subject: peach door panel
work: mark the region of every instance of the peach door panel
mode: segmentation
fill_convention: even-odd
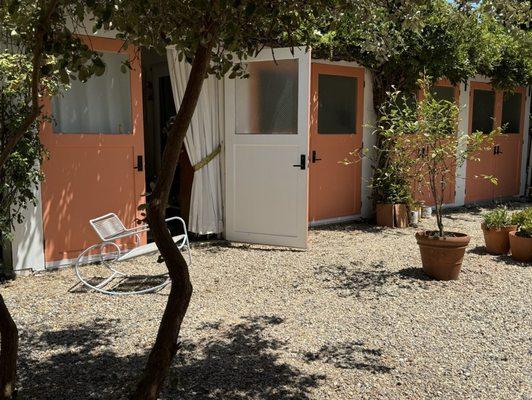
[[[501,124],[506,133],[496,139],[496,145],[494,153],[496,175],[498,179],[498,183],[494,189],[495,198],[501,198],[515,196],[519,194],[521,154],[524,127],[525,101],[525,95],[526,91],[522,88],[518,88],[516,92],[507,95],[501,99],[502,104],[501,117]]]
[[[492,148],[488,150],[482,151],[475,155],[476,160],[468,160],[466,167],[466,189],[465,198],[466,202],[492,200],[494,195],[494,186],[487,177],[496,175],[496,168],[494,156],[495,149]],[[469,105],[470,103],[469,117],[469,133],[478,130],[488,134],[497,124],[497,108],[498,96],[489,84],[477,82],[471,82]]]
[[[476,160],[467,160],[466,185],[466,194],[465,196],[466,202],[470,202],[486,200],[492,200],[494,193],[494,186],[487,177],[490,176],[495,176],[495,166],[493,162],[493,149],[479,152],[475,156]]]
[[[55,149],[45,167],[46,179],[45,184],[44,225],[46,236],[46,261],[75,258],[85,247],[100,241],[88,223],[89,219],[114,211],[126,225],[132,226],[136,216],[136,197],[132,189],[135,188],[135,173],[132,167],[135,154],[134,147],[63,147]]]
[[[309,222],[352,216],[360,213],[361,200],[360,196],[361,178],[361,169],[360,162],[345,166],[341,161],[350,157],[349,153],[361,148],[362,144],[363,100],[364,72],[362,68],[320,64],[312,63],[311,92],[310,165],[309,170],[310,179],[309,200]],[[325,121],[319,121],[320,109],[322,117]],[[320,83],[325,86],[320,89]]]
[[[520,168],[520,159],[521,147],[520,145],[521,139],[520,135],[512,134],[506,134],[502,137],[497,139],[495,151],[495,175],[498,181],[494,188],[494,198],[512,197],[519,194]]]
[[[42,186],[43,218],[45,242],[45,262],[54,262],[76,258],[83,249],[99,241],[89,224],[89,219],[111,212],[117,213],[127,227],[134,226],[136,218],[140,217],[137,207],[144,201],[145,181],[143,166],[144,147],[142,109],[142,94],[140,60],[133,46],[123,49],[123,42],[115,39],[82,37],[88,44],[108,57],[109,62],[104,76],[96,78],[96,83],[72,85],[71,93],[66,92],[64,97],[44,100],[44,112],[54,116],[53,122],[45,122],[41,129],[41,139],[50,154],[43,164],[45,179]],[[129,59],[133,69],[126,74],[119,72],[119,60]],[[105,106],[98,104],[103,88],[107,83],[111,87],[105,94]],[[121,246],[129,246],[132,241],[123,241]],[[146,238],[144,234],[140,241],[145,242]]]

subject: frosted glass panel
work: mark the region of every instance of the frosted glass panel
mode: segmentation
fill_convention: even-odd
[[[521,113],[522,97],[521,93],[506,93],[503,99],[502,120],[502,124],[505,133],[520,133]]]
[[[86,82],[72,81],[70,88],[61,95],[54,96],[52,102],[53,127],[55,132],[64,133],[93,133],[116,134],[129,134],[132,130],[130,80],[130,73],[128,69],[126,73],[121,72],[121,65],[127,56],[115,53],[104,53],[102,58],[106,65],[105,73],[101,76],[93,76]]]
[[[352,77],[320,74],[318,78],[318,134],[354,134],[356,130],[356,110],[357,88],[357,78]]]
[[[247,70],[250,75],[248,79],[236,79],[236,97],[235,101],[236,119],[236,134],[297,134],[298,77],[298,60],[280,60],[276,62],[272,61],[254,62],[248,63]]]
[[[494,122],[493,119],[494,115],[495,95],[494,91],[487,90],[475,89],[473,97],[473,105],[472,128],[472,132],[479,131],[488,134],[492,131]]]

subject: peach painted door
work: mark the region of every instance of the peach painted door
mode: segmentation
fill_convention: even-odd
[[[487,134],[491,132],[498,123],[497,103],[499,102],[499,95],[493,89],[490,84],[478,82],[471,82],[469,105],[469,133],[477,131],[481,131]],[[495,146],[488,150],[479,152],[476,156],[477,160],[468,160],[466,166],[466,184],[465,201],[469,202],[489,200],[493,199],[494,195],[494,185],[485,176],[496,176],[494,157],[496,152]]]
[[[459,87],[453,85],[446,79],[442,79],[437,81],[433,89],[433,94],[436,99],[441,100],[453,101],[459,105],[459,100],[460,92]],[[455,199],[456,173],[456,167],[453,160],[449,160],[449,170],[450,172],[446,181],[446,186],[444,192],[444,204],[450,204],[454,203]],[[421,187],[416,189],[414,196],[415,199],[422,202],[427,205],[434,205],[434,201],[428,185],[424,185]],[[427,151],[423,151],[423,149],[419,149],[420,157],[427,153]]]
[[[493,158],[495,165],[495,175],[499,182],[494,187],[494,198],[501,198],[514,196],[519,194],[521,155],[524,128],[525,98],[526,92],[524,88],[519,88],[514,92],[499,95],[500,123],[503,128],[503,134],[495,140],[495,145]]]
[[[61,96],[57,96],[44,102],[45,111],[54,118],[42,125],[41,140],[49,152],[49,159],[43,163],[45,178],[42,187],[43,217],[45,242],[45,258],[48,263],[76,258],[81,250],[99,241],[89,224],[89,219],[111,212],[117,213],[126,226],[133,226],[138,215],[137,206],[142,203],[145,189],[145,179],[143,169],[143,159],[144,155],[141,72],[139,55],[132,46],[123,49],[123,42],[115,39],[83,37],[89,45],[103,54],[106,70],[102,76],[90,78],[86,83],[73,82],[70,89]],[[132,69],[125,72],[120,71],[123,62],[129,59]]]
[[[339,219],[359,214],[361,209],[361,162],[348,165],[340,163],[354,151],[359,151],[362,146],[364,72],[363,68],[313,63],[311,74],[311,108],[309,170],[310,179],[309,196],[309,222]]]

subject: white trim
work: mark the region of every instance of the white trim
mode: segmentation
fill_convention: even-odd
[[[67,267],[73,266],[78,258],[74,258],[72,259],[64,259],[55,261],[45,262],[45,270],[50,270]],[[97,262],[102,260],[100,254],[95,254],[82,257],[79,264],[88,264]],[[105,253],[105,259],[111,259],[116,258],[117,254],[116,252]]]
[[[467,90],[463,82],[459,86],[459,105],[460,109],[459,118],[458,131],[457,135],[461,136],[468,135],[470,103],[469,105],[470,83],[470,79],[467,84]],[[453,206],[460,206],[465,204],[466,177],[467,171],[467,159],[461,166],[456,168],[455,183],[455,196]],[[457,149],[457,154],[461,150]]]
[[[11,265],[15,273],[26,270],[39,271],[45,269],[44,246],[44,235],[42,209],[41,188],[39,183],[34,189],[35,196],[37,203],[35,206],[31,203],[27,204],[27,208],[23,212],[24,220],[22,224],[15,223],[13,231],[13,237],[11,241]]]
[[[355,215],[329,218],[315,221],[311,221],[309,224],[310,227],[317,227],[329,225],[355,221],[359,220],[363,219],[362,218],[361,214],[357,214]]]

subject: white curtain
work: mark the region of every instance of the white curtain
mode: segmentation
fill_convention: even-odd
[[[185,139],[185,146],[192,165],[196,166],[193,180],[188,227],[190,231],[201,234],[219,233],[223,231],[222,208],[221,169],[220,158],[221,132],[223,120],[220,115],[220,97],[223,92],[222,81],[210,76],[204,83],[193,118]],[[174,100],[177,109],[179,109],[186,87],[191,68],[190,64],[178,61],[178,54],[174,47],[167,47],[167,55]],[[210,162],[205,163],[210,158]]]
[[[128,56],[114,53],[103,53],[102,58],[106,66],[104,74],[100,76],[93,76],[83,83],[78,80],[71,82],[70,88],[63,93],[53,97],[52,106],[54,125],[54,131],[64,133],[92,133],[125,134],[132,132],[130,77],[129,69],[125,73],[121,72],[121,66]]]

